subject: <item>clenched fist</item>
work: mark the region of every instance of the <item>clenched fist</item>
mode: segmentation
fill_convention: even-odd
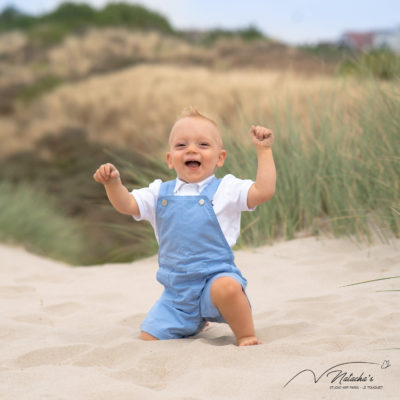
[[[120,177],[120,173],[119,172],[114,165],[110,163],[106,163],[106,164],[101,165],[94,174],[93,177],[96,182],[104,184],[108,183],[111,181]]]
[[[249,132],[251,137],[252,142],[256,147],[260,146],[265,147],[271,147],[273,143],[274,139],[274,135],[272,131],[271,130],[261,126],[256,126],[252,125]]]

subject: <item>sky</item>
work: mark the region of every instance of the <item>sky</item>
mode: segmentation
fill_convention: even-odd
[[[125,2],[140,4],[163,14],[176,29],[192,29],[225,28],[230,29],[243,28],[254,25],[268,36],[292,44],[314,44],[321,41],[335,41],[346,31],[365,31],[400,28],[400,0],[295,0],[193,0],[125,0]],[[50,11],[57,7],[64,0],[0,0],[0,10],[9,5],[13,5],[22,11],[36,15]],[[104,0],[79,0],[99,9],[110,1]]]

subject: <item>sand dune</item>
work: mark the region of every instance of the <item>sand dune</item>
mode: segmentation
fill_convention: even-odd
[[[137,338],[141,320],[161,292],[161,288],[154,279],[158,260],[154,257],[134,263],[91,267],[71,267],[30,254],[19,248],[0,246],[0,356],[0,398],[5,400],[50,399],[108,399],[172,399],[400,399],[400,329],[399,292],[386,290],[400,289],[400,281],[395,279],[348,287],[341,286],[354,282],[399,275],[400,259],[400,239],[388,245],[361,246],[347,240],[304,238],[252,250],[236,252],[236,261],[249,281],[248,294],[251,299],[257,331],[264,345],[241,349],[234,345],[234,339],[227,325],[213,324],[197,337],[181,340],[146,343]],[[351,363],[331,369],[336,364]]]

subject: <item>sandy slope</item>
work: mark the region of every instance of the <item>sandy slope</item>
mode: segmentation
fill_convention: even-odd
[[[360,246],[345,240],[305,238],[253,250],[236,252],[237,263],[249,281],[248,294],[252,303],[257,331],[264,344],[250,348],[237,348],[228,326],[213,323],[206,332],[189,339],[148,343],[137,340],[140,321],[162,290],[155,280],[157,264],[156,257],[133,263],[81,268],[73,268],[29,254],[18,248],[0,246],[0,400],[52,399],[92,400],[97,399],[172,399],[400,399],[400,292],[376,292],[379,290],[400,289],[400,279],[388,280],[351,287],[340,287],[345,284],[381,277],[400,275],[400,240],[395,241],[390,245]],[[351,363],[334,369],[348,373],[330,383],[338,373],[322,374],[335,364]],[[304,369],[311,369],[319,379],[316,384],[310,371],[301,373],[284,388],[287,382]],[[346,382],[352,373],[354,377],[368,378],[367,382]],[[351,384],[359,388],[343,388]],[[353,362],[367,362],[373,364],[357,364]]]

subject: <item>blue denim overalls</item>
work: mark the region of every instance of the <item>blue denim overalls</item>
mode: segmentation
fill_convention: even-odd
[[[211,321],[224,322],[223,318],[211,301],[209,292],[211,284],[216,278],[223,276],[229,276],[237,280],[245,291],[247,282],[235,265],[233,253],[221,229],[213,208],[212,201],[214,195],[218,188],[220,181],[214,177],[198,196],[174,196],[174,190],[177,180],[168,181],[161,184],[156,211],[156,217],[159,241],[159,269],[157,273],[157,279],[164,287],[164,291],[161,297],[154,305],[141,325],[141,329],[159,339],[167,339],[187,337],[198,333],[202,328],[207,320]]]

